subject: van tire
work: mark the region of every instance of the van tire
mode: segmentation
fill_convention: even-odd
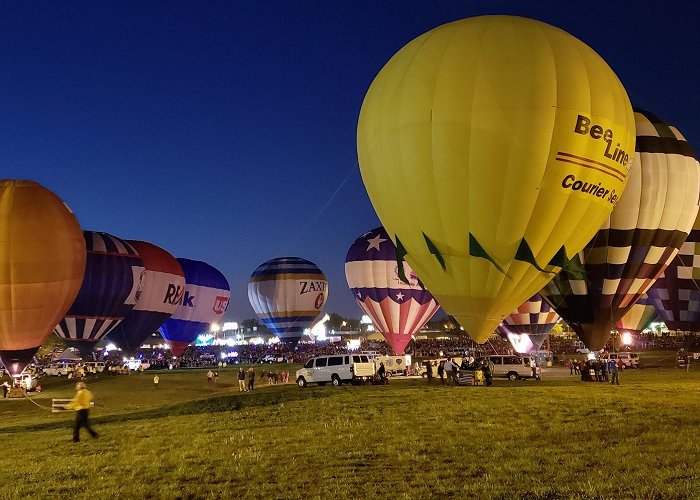
[[[507,377],[510,381],[516,381],[520,379],[520,375],[519,377],[518,373],[514,372],[510,371],[512,372],[508,372]]]
[[[337,374],[333,374],[331,382],[333,386],[338,387],[342,385],[342,381],[341,380]]]
[[[303,388],[307,386],[307,383],[304,377],[300,376],[301,377],[298,377],[296,382],[298,386]]]

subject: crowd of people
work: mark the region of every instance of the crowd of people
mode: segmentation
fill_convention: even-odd
[[[622,360],[589,359],[584,361],[578,360],[574,360],[568,359],[566,365],[570,370],[570,375],[579,375],[582,381],[595,382],[609,382],[614,385],[619,385],[619,372],[623,370],[625,365]]]

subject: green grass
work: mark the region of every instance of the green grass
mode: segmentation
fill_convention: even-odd
[[[698,421],[700,414],[700,371],[656,368],[622,372],[620,386],[580,382],[571,377],[519,382],[497,381],[493,387],[429,387],[423,380],[392,380],[389,386],[296,387],[263,385],[253,394],[238,394],[235,370],[222,371],[217,387],[207,384],[204,370],[161,372],[160,391],[153,390],[151,374],[99,378],[87,381],[99,404],[90,415],[100,438],[92,441],[85,433],[81,444],[70,443],[72,414],[50,414],[25,400],[0,400],[1,498],[80,498],[97,497],[130,498],[468,498],[699,498],[700,492]],[[46,406],[52,397],[70,397],[73,383],[53,380],[35,401]]]

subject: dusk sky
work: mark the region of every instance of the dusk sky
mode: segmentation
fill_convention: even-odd
[[[58,194],[75,212],[83,229],[105,231],[125,239],[147,240],[177,256],[206,261],[223,272],[231,285],[231,304],[226,318],[238,321],[255,316],[246,296],[249,275],[262,261],[281,256],[298,256],[315,262],[328,276],[330,294],[326,311],[360,317],[344,278],[344,259],[349,246],[359,234],[379,225],[360,178],[355,143],[357,118],[367,88],[386,61],[408,41],[442,23],[483,14],[515,14],[557,25],[588,44],[608,62],[626,87],[632,103],[677,126],[696,150],[700,149],[700,99],[698,95],[700,35],[697,25],[700,8],[693,2],[413,1],[355,1],[95,2],[5,2],[0,8],[1,79],[0,162],[3,178],[34,179]],[[421,203],[419,192],[412,202]]]

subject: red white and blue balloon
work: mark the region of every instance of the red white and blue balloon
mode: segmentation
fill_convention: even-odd
[[[360,309],[369,316],[397,355],[403,354],[408,343],[414,334],[422,328],[441,307],[431,294],[421,286],[417,277],[406,262],[402,262],[405,282],[400,275],[395,247],[383,227],[378,227],[360,236],[350,247],[346,256],[345,269],[346,279]]]
[[[176,357],[180,356],[191,342],[195,341],[198,336],[208,332],[212,323],[220,320],[223,316],[228,307],[230,298],[230,286],[224,275],[214,267],[204,262],[181,258],[176,259],[183,271],[185,282],[185,291],[176,299],[177,307],[170,317],[160,328],[161,334],[171,349],[172,354]]]
[[[126,353],[134,355],[149,336],[158,330],[163,323],[170,318],[181,302],[185,291],[185,278],[182,268],[176,259],[167,251],[148,242],[128,240],[129,244],[136,249],[143,260],[145,268],[141,297],[131,312],[127,314],[123,321],[110,332],[108,338]]]
[[[501,326],[515,351],[521,353],[529,353],[540,349],[552,329],[560,318],[554,310],[540,295],[536,294],[520,306],[504,320]]]

